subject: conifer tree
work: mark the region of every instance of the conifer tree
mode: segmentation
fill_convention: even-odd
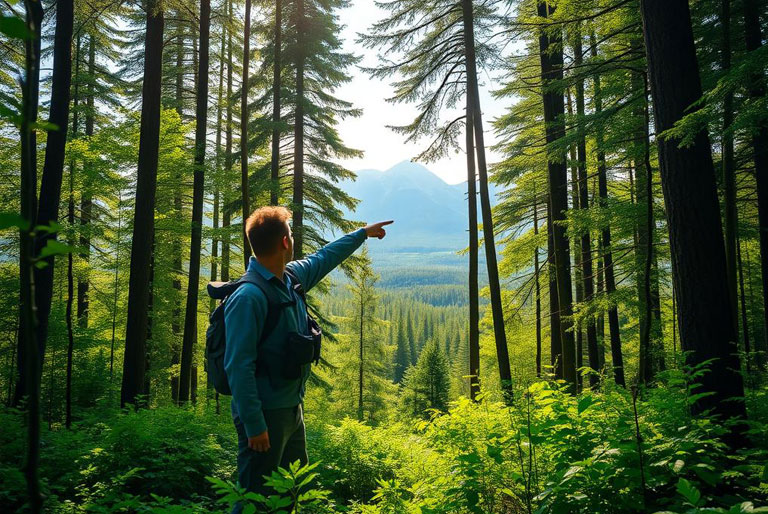
[[[145,236],[154,232],[154,210],[156,189],[161,99],[160,79],[162,64],[162,54],[164,19],[162,6],[158,0],[148,2],[142,101],[141,132],[137,178],[136,203],[133,226],[134,235],[131,252],[131,265],[123,374],[121,397],[121,405],[136,404],[143,390],[146,361],[147,303],[149,296],[149,275],[151,256],[151,246],[146,244]]]
[[[450,392],[449,361],[434,338],[427,343],[416,364],[408,369],[405,376],[402,395],[404,404],[410,413],[417,416],[428,416],[427,409],[447,410]]]

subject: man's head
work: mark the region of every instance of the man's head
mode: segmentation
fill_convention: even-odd
[[[266,206],[253,211],[246,221],[246,234],[253,253],[258,258],[273,258],[281,255],[284,264],[290,262],[293,256],[293,236],[288,222],[291,218],[291,212],[284,207],[276,206]]]

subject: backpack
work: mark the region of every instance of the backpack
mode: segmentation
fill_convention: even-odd
[[[226,332],[224,312],[227,299],[244,283],[250,283],[258,287],[263,293],[267,300],[267,312],[261,336],[257,344],[259,350],[266,339],[271,335],[278,323],[283,308],[293,304],[293,302],[281,302],[266,280],[258,273],[251,273],[247,272],[237,280],[226,282],[210,282],[207,287],[207,292],[210,297],[221,301],[211,314],[206,335],[206,349],[207,371],[209,380],[220,395],[232,395],[224,365],[224,360],[226,348]],[[294,273],[286,268],[286,274],[290,277],[294,290],[306,304],[306,296],[302,285]],[[319,331],[316,321],[308,315],[308,323],[311,332]],[[315,361],[319,360],[320,343],[318,337]],[[257,375],[261,367],[257,360]]]

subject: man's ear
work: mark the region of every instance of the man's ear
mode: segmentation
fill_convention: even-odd
[[[281,239],[282,248],[286,250],[289,248],[288,236],[283,236],[282,241]]]

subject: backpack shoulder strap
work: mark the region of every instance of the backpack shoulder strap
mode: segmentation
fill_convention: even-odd
[[[291,268],[286,268],[285,273],[291,280],[293,290],[301,297],[306,305],[306,293],[298,277],[294,272],[289,269]]]
[[[259,346],[268,338],[277,326],[282,310],[288,304],[281,301],[277,294],[264,277],[257,273],[246,272],[238,281],[238,286],[244,283],[249,283],[258,287],[266,297],[267,301],[267,313],[261,336],[258,342]]]

